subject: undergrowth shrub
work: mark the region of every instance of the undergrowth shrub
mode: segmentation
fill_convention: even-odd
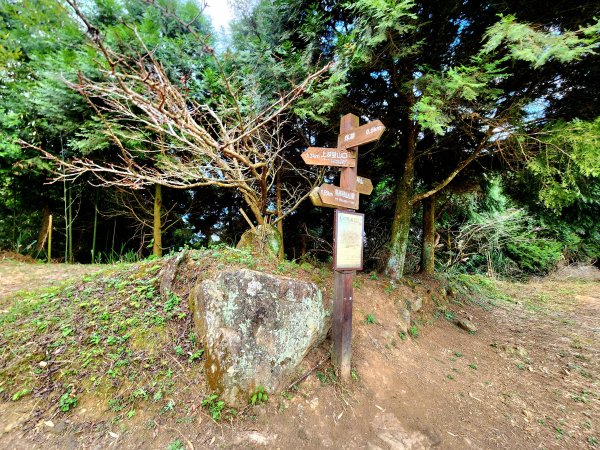
[[[507,243],[506,250],[515,262],[516,261],[520,268],[535,273],[544,273],[549,271],[562,257],[562,252],[563,244],[552,240],[538,239],[534,238],[525,242]]]
[[[482,191],[450,195],[446,200],[450,207],[446,206],[447,211],[438,222],[440,232],[445,229],[446,236],[440,240],[438,255],[438,270],[445,270],[455,273],[466,273],[496,275],[520,278],[529,275],[544,275],[556,267],[557,263],[578,246],[581,240],[576,233],[571,232],[568,239],[564,239],[553,229],[537,217],[533,217],[524,208],[515,208],[512,202],[503,192],[500,178],[492,178],[485,181]]]

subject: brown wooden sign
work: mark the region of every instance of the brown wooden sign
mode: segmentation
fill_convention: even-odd
[[[338,149],[346,149],[352,147],[361,145],[378,140],[385,130],[385,127],[380,120],[375,120],[359,127],[347,131],[339,135],[338,142]]]
[[[340,187],[327,184],[323,184],[319,189],[319,194],[321,201],[325,204],[343,208],[354,209],[359,209],[359,193],[356,191],[344,189],[340,188]]]
[[[311,201],[314,206],[319,207],[336,208],[336,206],[334,205],[329,205],[322,202],[320,197],[319,195],[319,191],[320,187],[316,186],[318,187],[313,188],[309,195],[309,197]]]
[[[356,189],[360,194],[369,195],[372,193],[373,189],[373,185],[370,179],[358,176],[357,175],[356,182]]]
[[[331,148],[309,147],[301,156],[306,164],[313,165],[344,167],[355,167],[356,163],[356,156],[355,152],[344,149]]]

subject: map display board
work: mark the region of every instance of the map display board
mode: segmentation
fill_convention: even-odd
[[[364,218],[364,214],[347,211],[335,210],[334,233],[334,270],[362,270],[363,262],[363,254]]]

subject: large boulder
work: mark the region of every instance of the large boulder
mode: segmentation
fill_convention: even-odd
[[[250,229],[243,233],[236,247],[238,249],[242,249],[249,250],[251,253],[278,258],[283,246],[283,240],[281,234],[275,226],[268,224],[263,225],[258,225],[255,229]]]
[[[325,337],[329,327],[328,312],[324,305],[321,292],[315,284],[243,269],[220,272],[215,278],[200,282],[192,292],[191,302],[194,313],[194,321],[204,344],[206,372],[209,388],[218,392],[225,402],[234,406],[245,405],[253,393],[262,385],[268,393],[275,393],[284,389],[300,363],[309,351]]]

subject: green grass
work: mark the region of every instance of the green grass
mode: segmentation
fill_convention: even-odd
[[[185,446],[181,440],[179,439],[173,440],[175,441],[170,442],[166,448],[166,450],[185,450]]]
[[[418,327],[416,325],[412,325],[409,329],[408,332],[412,338],[418,338],[420,334]]]
[[[326,370],[322,371],[317,371],[316,374],[317,379],[321,382],[321,385],[325,385],[336,384],[338,380],[333,369],[334,368],[327,368]]]
[[[86,278],[78,285],[47,289],[31,294],[22,294],[0,317],[0,399],[17,401],[28,395],[42,392],[47,401],[44,407],[66,413],[76,408],[83,396],[92,395],[105,399],[107,408],[131,417],[136,406],[142,403],[162,403],[164,394],[175,392],[177,382],[174,371],[183,377],[182,369],[191,373],[185,375],[203,379],[200,362],[203,352],[196,339],[189,338],[191,325],[187,307],[175,293],[171,292],[166,299],[162,299],[158,291],[157,273],[161,266],[152,261],[126,266],[121,265],[117,271]],[[64,387],[52,401],[52,393],[43,388],[49,384]]]

